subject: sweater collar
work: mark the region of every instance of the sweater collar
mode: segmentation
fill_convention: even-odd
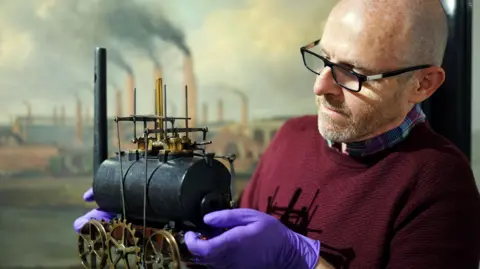
[[[406,138],[414,126],[426,120],[426,116],[422,110],[420,104],[416,104],[408,114],[404,120],[399,126],[376,137],[363,141],[359,142],[347,143],[343,152],[348,155],[358,157],[370,155],[395,146]],[[331,147],[341,148],[341,146],[337,143],[327,140],[328,145]]]

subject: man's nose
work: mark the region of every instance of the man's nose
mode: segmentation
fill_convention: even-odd
[[[343,93],[342,89],[335,81],[333,76],[332,69],[329,67],[325,67],[320,74],[321,75],[317,75],[314,85],[313,90],[314,94],[319,96],[328,94],[335,95],[339,95]]]

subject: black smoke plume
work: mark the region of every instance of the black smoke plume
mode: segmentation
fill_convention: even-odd
[[[155,38],[159,38],[174,45],[186,55],[190,55],[190,50],[186,44],[183,32],[169,20],[163,10],[156,8],[150,10],[145,6],[141,6],[130,0],[104,0],[100,2],[99,12],[103,15],[101,19],[102,23],[108,28],[107,32],[116,39],[123,41],[127,41],[138,48],[143,50],[146,54],[155,64],[160,66],[156,53]]]
[[[12,0],[3,0],[0,4],[0,15],[6,15],[15,11],[15,16],[8,16],[11,24],[16,26],[19,31],[29,31],[35,43],[35,51],[29,62],[60,66],[55,77],[60,77],[73,79],[84,78],[91,70],[91,61],[95,47],[103,47],[107,48],[109,60],[130,74],[134,72],[123,55],[125,50],[140,52],[157,67],[161,67],[160,57],[162,49],[169,43],[173,45],[186,55],[190,55],[190,50],[186,44],[184,35],[181,29],[173,24],[159,5],[140,5],[132,0],[110,0],[54,1],[45,1],[39,0],[19,9],[19,5]],[[31,70],[38,70],[35,66],[31,65]],[[39,76],[39,79],[47,79],[47,76]],[[70,74],[59,75],[60,72]],[[49,74],[53,73],[49,70]]]
[[[120,53],[120,52],[114,49],[109,49],[107,53],[107,59],[112,62],[127,73],[129,75],[133,76],[133,70],[132,68],[126,61]]]

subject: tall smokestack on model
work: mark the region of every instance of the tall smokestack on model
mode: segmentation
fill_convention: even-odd
[[[224,114],[223,109],[223,101],[224,100],[220,99],[218,101],[218,122],[221,123],[224,121],[223,112]]]
[[[127,97],[127,102],[128,115],[133,115],[134,113],[134,88],[135,86],[133,74],[128,74],[127,79],[127,87],[126,91]]]
[[[208,107],[207,103],[204,102],[202,105],[202,123],[205,124],[207,123],[208,119]]]
[[[76,139],[79,145],[81,145],[83,142],[83,128],[82,109],[82,105],[80,100],[77,96],[76,105]]]
[[[198,112],[197,107],[197,91],[195,79],[193,71],[193,61],[191,55],[186,55],[184,62],[184,76],[185,84],[188,88],[188,111],[189,115],[188,115],[191,119],[189,122],[189,126],[193,127],[197,127],[197,116]]]
[[[106,49],[97,47],[95,51],[94,73],[94,162],[93,166],[94,168],[93,172],[95,177],[99,167],[103,161],[107,159],[108,155],[107,121],[107,53]]]

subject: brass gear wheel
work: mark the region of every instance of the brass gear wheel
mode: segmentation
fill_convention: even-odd
[[[148,238],[145,245],[145,269],[181,269],[181,260],[179,248],[175,238],[170,231],[162,229],[158,230],[154,230],[152,234]]]
[[[77,240],[78,253],[81,260],[82,265],[87,269],[104,268],[107,263],[108,247],[107,248],[108,233],[106,228],[108,224],[92,219],[83,226],[78,234],[78,242]]]
[[[136,235],[136,230],[132,228],[132,224],[127,222],[125,219],[122,220],[114,219],[110,227],[109,235],[107,244],[108,252],[108,259],[111,268],[117,268],[117,265],[119,268],[132,269],[140,269],[140,248],[138,245],[139,238]],[[121,265],[119,265],[119,261],[123,261]]]

